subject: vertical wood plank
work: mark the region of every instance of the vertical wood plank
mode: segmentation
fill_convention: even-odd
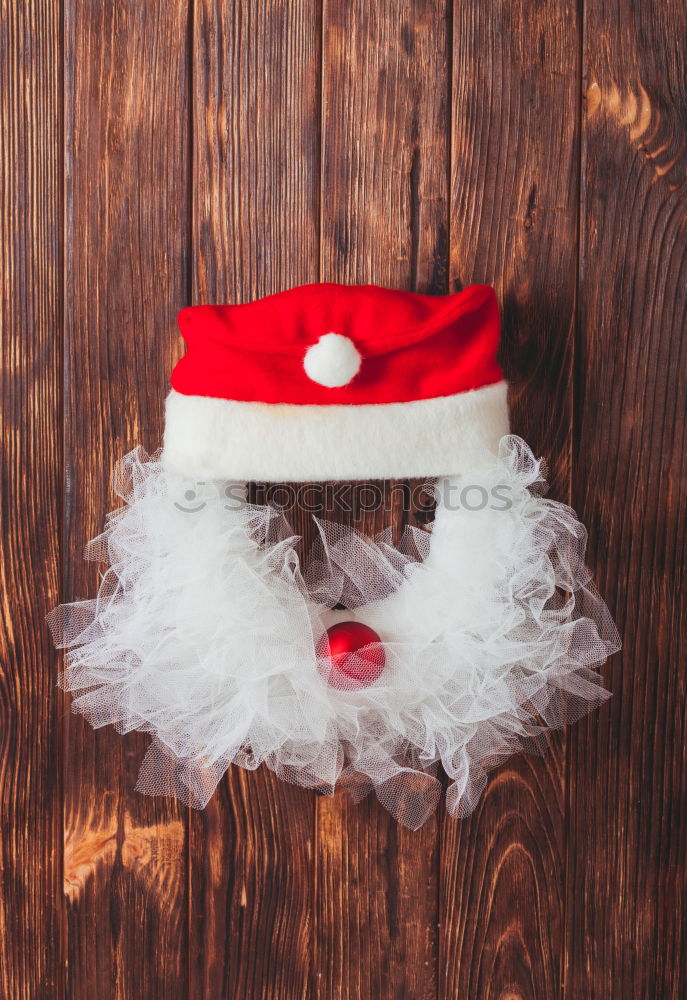
[[[152,451],[160,444],[162,405],[177,344],[174,332],[175,313],[188,299],[188,28],[186,0],[140,4],[135,0],[104,4],[88,0],[67,0],[65,93],[67,158],[66,336],[65,425],[67,482],[65,552],[67,559],[66,600],[93,595],[97,587],[97,567],[80,560],[84,543],[100,531],[104,512],[117,504],[109,485],[113,464],[139,442]],[[109,728],[94,733],[79,717],[65,716],[65,888],[68,910],[68,994],[75,997],[180,998],[187,996],[186,931],[186,811],[172,800],[144,798],[133,789],[148,738],[137,734],[121,737]]]
[[[455,4],[453,31],[453,128],[451,202],[451,283],[488,282],[495,286],[503,307],[502,356],[507,379],[511,382],[511,424],[549,464],[552,497],[565,501],[569,498],[573,346],[576,289],[579,139],[579,63],[580,25],[575,0],[559,0],[544,4],[471,0]],[[559,997],[563,945],[564,789],[564,738],[557,734],[546,757],[515,756],[493,773],[475,815],[460,824],[446,817],[442,830],[441,901],[441,997],[515,996],[527,1000]]]
[[[242,302],[317,279],[319,246],[318,221],[321,20],[318,0],[253,0],[222,3],[217,0],[195,0],[194,83],[193,302]],[[204,812],[193,814],[191,829],[191,996],[207,998],[296,1000],[307,995],[312,956],[313,905],[312,884],[313,793],[282,783],[264,768],[250,773],[233,767]],[[296,531],[305,526],[296,519]]]
[[[400,0],[382,5],[331,0],[325,3],[324,37],[321,280],[377,284],[438,294],[446,291],[448,203],[448,13],[446,0],[425,0],[411,5]],[[314,996],[323,998],[428,998],[437,995],[438,821],[433,817],[415,834],[398,825],[371,796],[356,806],[342,790],[333,797],[317,801],[316,869],[318,913]],[[372,535],[383,526],[372,513],[357,526]],[[401,510],[391,519],[394,530],[402,526]]]
[[[580,328],[574,498],[590,529],[592,564],[618,621],[625,648],[607,667],[614,696],[597,719],[592,718],[571,735],[566,994],[572,1000],[628,995],[676,1000],[687,995],[687,929],[684,902],[687,892],[687,649],[685,645],[687,540],[687,75],[687,8],[680,2],[619,3],[614,0],[587,0],[584,46],[585,99],[582,207],[583,235],[580,280]]]
[[[61,484],[62,214],[61,14],[59,5],[29,0],[21,4],[0,2],[0,284],[1,498],[0,615],[0,995],[14,1000],[56,997],[60,983],[61,867],[61,794],[58,763],[58,698],[55,684],[57,661],[43,618],[59,596],[60,488]]]

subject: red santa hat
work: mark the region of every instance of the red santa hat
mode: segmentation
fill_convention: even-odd
[[[179,313],[179,323],[188,351],[172,372],[172,390],[167,398],[163,461],[179,472],[197,478],[277,481],[397,478],[459,474],[471,467],[488,450],[493,452],[509,429],[505,382],[496,358],[500,329],[497,301],[492,287],[477,284],[453,295],[434,297],[376,287],[322,283],[302,286],[243,305],[187,307]]]

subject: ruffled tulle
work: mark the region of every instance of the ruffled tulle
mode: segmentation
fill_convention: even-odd
[[[342,785],[358,798],[373,789],[384,806],[406,825],[417,829],[435,809],[441,794],[440,766],[449,778],[446,806],[455,817],[470,814],[484,789],[487,770],[520,748],[535,749],[550,730],[578,718],[608,697],[594,668],[619,646],[616,630],[583,562],[587,535],[570,508],[546,498],[540,466],[524,442],[512,435],[469,476],[436,482],[437,510],[432,532],[409,527],[400,545],[392,545],[389,532],[372,540],[339,525],[318,521],[318,540],[302,574],[293,534],[279,510],[244,503],[239,484],[190,483],[138,449],[126,456],[115,474],[115,489],[127,504],[109,515],[105,532],[87,547],[87,558],[109,563],[96,599],[58,607],[49,617],[57,645],[68,648],[61,685],[75,694],[73,707],[97,727],[112,723],[121,733],[140,729],[154,735],[136,786],[146,794],[172,794],[195,807],[204,807],[230,763],[253,769],[264,763],[286,780],[327,793]],[[387,665],[377,680],[367,687],[329,683],[331,663],[316,651],[326,629],[340,619],[356,619],[371,626],[383,639]]]

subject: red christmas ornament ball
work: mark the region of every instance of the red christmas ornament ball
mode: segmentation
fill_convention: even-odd
[[[369,686],[379,677],[384,669],[386,657],[383,644],[378,634],[374,630],[359,622],[349,621],[339,623],[329,628],[319,641],[316,651],[320,664],[321,671],[325,674],[330,686],[341,689],[352,689]]]

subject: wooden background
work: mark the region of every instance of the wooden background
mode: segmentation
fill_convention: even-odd
[[[0,997],[7,998],[422,1000],[626,1000],[687,997],[687,838],[685,594],[687,337],[687,8],[678,0],[0,0],[0,305],[2,405],[2,592],[0,642]],[[494,772],[477,812],[463,823],[439,814],[416,834],[399,827],[371,800],[358,807],[282,785],[269,774],[232,771],[204,813],[132,792],[146,738],[90,731],[56,689],[57,665],[43,617],[58,600],[94,594],[97,569],[80,558],[113,501],[108,478],[114,461],[137,443],[157,447],[169,370],[181,351],[174,313],[189,302],[240,301],[316,279],[381,284],[439,294],[474,281],[494,282],[503,305],[505,365],[513,387],[513,424],[550,463],[554,497],[571,500],[590,529],[590,562],[624,636],[624,650],[603,669],[615,697],[599,713],[555,738],[548,757],[513,759]]]

